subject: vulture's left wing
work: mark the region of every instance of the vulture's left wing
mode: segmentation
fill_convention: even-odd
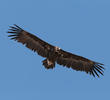
[[[61,49],[59,52],[60,55],[57,59],[57,63],[61,65],[65,66],[69,68],[71,68],[77,71],[85,71],[87,73],[91,74],[95,77],[96,74],[99,78],[99,74],[98,73],[102,74],[103,76],[103,70],[104,68],[102,66],[103,64],[95,62],[83,57],[70,53],[65,51]]]
[[[7,32],[12,34],[8,36],[12,38],[11,39],[17,40],[19,42],[23,44],[28,48],[36,52],[41,56],[44,57],[48,57],[49,50],[55,47],[42,40],[36,36],[26,31],[19,27],[20,26],[15,25],[15,27],[10,26],[11,29],[8,30],[11,30]]]

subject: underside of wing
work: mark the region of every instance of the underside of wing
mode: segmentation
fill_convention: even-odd
[[[23,44],[28,48],[36,52],[41,56],[43,57],[47,57],[48,55],[49,50],[52,48],[53,48],[53,46],[42,40],[36,36],[24,30],[18,26],[16,25],[13,26],[15,27],[11,26],[10,27],[10,28],[8,32],[9,34],[10,32],[9,38],[10,36],[12,40],[13,39]]]
[[[95,75],[99,77],[99,73],[103,75],[104,70],[103,72],[104,68],[103,66],[102,68],[103,64],[96,62],[90,60],[81,56],[76,55],[65,51],[64,50],[60,50],[59,54],[60,52],[60,55],[57,59],[57,63],[61,65],[66,66],[66,67],[71,68],[77,71],[83,71],[90,74],[91,76],[92,74],[95,78]]]

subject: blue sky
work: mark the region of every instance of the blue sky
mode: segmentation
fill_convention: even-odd
[[[110,77],[109,79],[110,73],[110,45],[109,47],[110,41],[110,0],[0,0],[0,43],[0,100],[74,100],[72,99],[81,100],[110,100]],[[21,44],[14,41],[8,39],[6,31],[8,30],[9,26],[15,24],[16,24],[28,31],[34,34],[48,42],[63,49],[76,54],[86,57],[90,59],[104,64],[106,69],[104,75],[99,78],[95,78],[83,72],[79,72],[69,69],[63,67],[57,64],[54,70],[46,70],[42,65],[41,61],[44,59],[25,47]]]

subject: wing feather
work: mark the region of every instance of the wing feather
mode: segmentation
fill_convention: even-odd
[[[61,65],[65,66],[69,68],[71,68],[77,71],[83,71],[90,74],[91,76],[92,74],[95,78],[95,75],[99,77],[99,73],[98,75],[99,72],[102,76],[103,74],[104,70],[103,72],[104,67],[103,66],[102,68],[103,64],[96,62],[90,60],[81,56],[76,55],[65,51],[61,49],[59,52],[60,55],[57,59],[57,63]]]
[[[36,52],[41,56],[44,57],[48,57],[49,49],[54,48],[53,46],[42,40],[36,36],[24,30],[18,26],[16,25],[13,26],[15,27],[11,26],[9,27],[12,29],[9,29],[8,33],[12,34],[8,36],[12,38],[11,39],[17,40],[19,42],[23,44],[28,48]]]

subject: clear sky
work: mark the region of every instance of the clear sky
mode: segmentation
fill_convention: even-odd
[[[0,0],[0,100],[110,100],[110,0]],[[83,72],[79,72],[57,65],[54,70],[46,70],[42,64],[42,60],[44,59],[25,47],[21,44],[11,40],[7,36],[6,30],[8,30],[9,26],[15,24],[16,24],[28,31],[36,35],[46,41],[52,44],[75,54],[83,56],[95,61],[105,64],[106,69],[103,76],[99,78],[95,78]]]

